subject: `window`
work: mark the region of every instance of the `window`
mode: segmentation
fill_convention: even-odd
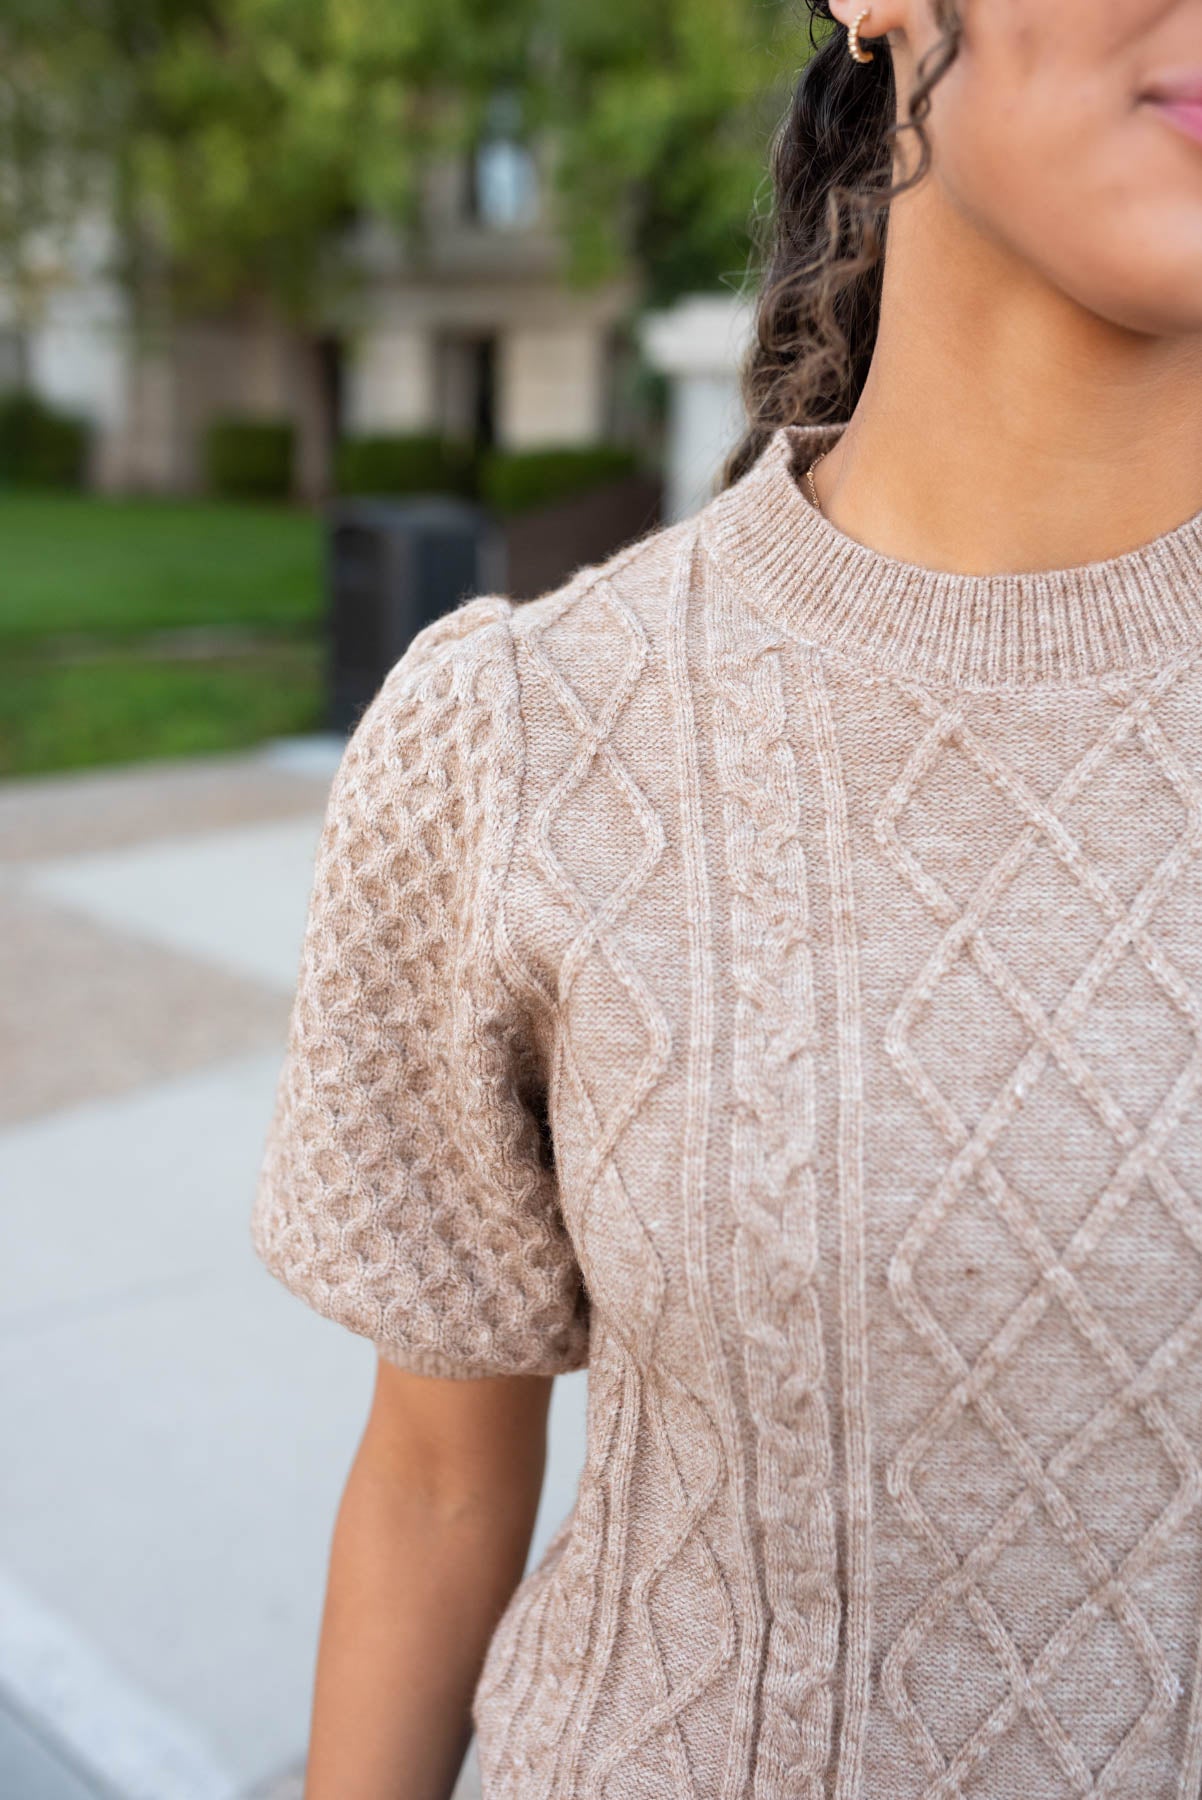
[[[484,129],[474,151],[471,173],[471,215],[488,228],[504,231],[525,228],[536,222],[539,211],[539,185],[536,161],[521,136],[521,106],[516,94],[497,94],[489,107]]]

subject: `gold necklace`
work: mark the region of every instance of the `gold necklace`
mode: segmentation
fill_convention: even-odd
[[[818,456],[806,471],[806,478],[814,506],[821,514],[823,510],[820,503],[813,477],[813,471],[829,451]]]

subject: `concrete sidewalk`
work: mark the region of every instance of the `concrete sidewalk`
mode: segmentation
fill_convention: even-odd
[[[249,1206],[283,1045],[318,828],[341,742],[316,738],[240,755],[0,786],[0,1035],[10,1047],[0,1085],[0,1186],[6,1197],[6,1253],[0,1268],[0,1433],[7,1449],[0,1484],[0,1794],[19,1800],[202,1800],[297,1794],[329,1531],[342,1481],[366,1411],[373,1363],[370,1346],[311,1314],[259,1269],[248,1244]],[[584,1374],[555,1383],[548,1479],[531,1555],[535,1558],[571,1503],[583,1449]],[[471,1758],[456,1800],[477,1791]]]

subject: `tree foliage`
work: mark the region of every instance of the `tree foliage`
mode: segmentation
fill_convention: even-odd
[[[65,12],[52,0],[8,0],[0,14],[0,286],[8,315],[19,327],[37,316],[46,289],[53,282],[62,229],[77,217],[86,200],[85,172],[103,133],[94,114],[78,106],[91,60],[82,33],[73,27],[64,39]]]
[[[747,267],[749,218],[764,194],[768,141],[808,49],[795,0],[607,0],[554,0],[559,64],[540,99],[561,151],[560,206],[578,271],[599,274],[631,251],[645,276],[651,299],[662,300],[721,282],[740,284]]]
[[[767,138],[806,48],[794,0],[428,0],[7,0],[0,54],[11,69],[23,57],[26,91],[38,95],[39,134],[25,166],[109,160],[130,246],[156,245],[180,289],[205,302],[247,292],[267,293],[302,311],[315,305],[343,225],[367,213],[419,233],[422,172],[434,159],[468,149],[499,90],[517,98],[525,130],[546,149],[555,172],[551,202],[572,277],[587,282],[634,263],[654,299],[741,278],[747,259],[749,217],[763,178]],[[27,225],[0,204],[0,238],[15,242]],[[9,123],[0,158],[11,160],[14,127]],[[0,131],[8,121],[0,88]]]

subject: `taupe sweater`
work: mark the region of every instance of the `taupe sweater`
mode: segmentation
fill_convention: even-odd
[[[328,804],[288,1052],[254,1214],[258,1252],[291,1289],[410,1369],[451,1377],[588,1368],[588,1460],[572,1515],[515,1594],[492,1640],[473,1704],[486,1800],[1042,1800],[1089,1795],[1198,1800],[1202,1755],[1202,514],[1115,560],[1037,574],[958,577],[900,563],[853,541],[808,503],[794,476],[839,428],[782,431],[750,474],[703,510],[531,604],[475,598],[424,630],[389,675],[349,744]]]

